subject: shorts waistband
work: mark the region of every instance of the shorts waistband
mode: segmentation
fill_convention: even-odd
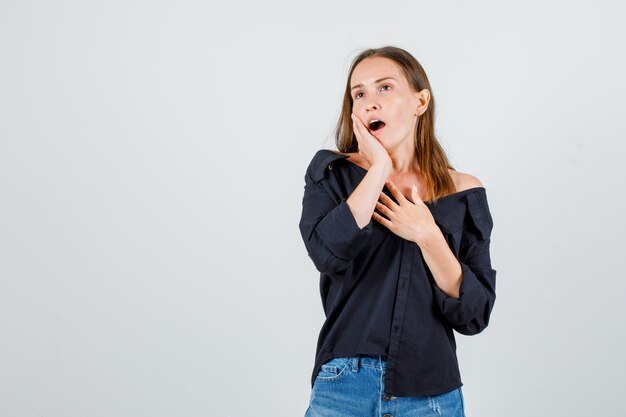
[[[349,358],[351,365],[353,371],[358,371],[359,368],[363,366],[369,367],[381,370],[386,369],[387,363],[387,359],[386,355],[373,355],[357,354],[356,356]]]

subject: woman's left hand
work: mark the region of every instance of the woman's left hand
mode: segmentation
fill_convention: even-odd
[[[376,207],[387,219],[374,211],[372,217],[395,234],[403,238],[416,243],[421,246],[421,244],[431,237],[433,232],[438,228],[429,209],[420,198],[415,185],[412,188],[411,194],[413,202],[409,201],[400,191],[390,179],[386,184],[399,204],[396,203],[388,196],[381,191],[380,201],[376,203]]]

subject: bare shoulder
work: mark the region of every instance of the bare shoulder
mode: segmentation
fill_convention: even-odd
[[[460,192],[471,188],[480,187],[484,187],[481,181],[476,177],[470,174],[452,170],[449,170],[456,188],[457,192]]]

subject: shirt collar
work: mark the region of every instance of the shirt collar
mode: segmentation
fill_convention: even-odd
[[[349,157],[349,155],[338,154],[331,150],[323,149],[318,151],[315,157],[315,163],[312,165],[313,169],[311,174],[314,181],[319,181],[324,178],[325,170],[330,166],[333,161],[340,159],[345,159]]]

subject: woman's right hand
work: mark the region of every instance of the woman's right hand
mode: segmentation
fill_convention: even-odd
[[[377,139],[369,131],[365,125],[358,116],[352,113],[353,126],[353,130],[358,143],[359,155],[369,162],[370,166],[382,166],[391,169],[392,163],[391,159],[387,151]]]

